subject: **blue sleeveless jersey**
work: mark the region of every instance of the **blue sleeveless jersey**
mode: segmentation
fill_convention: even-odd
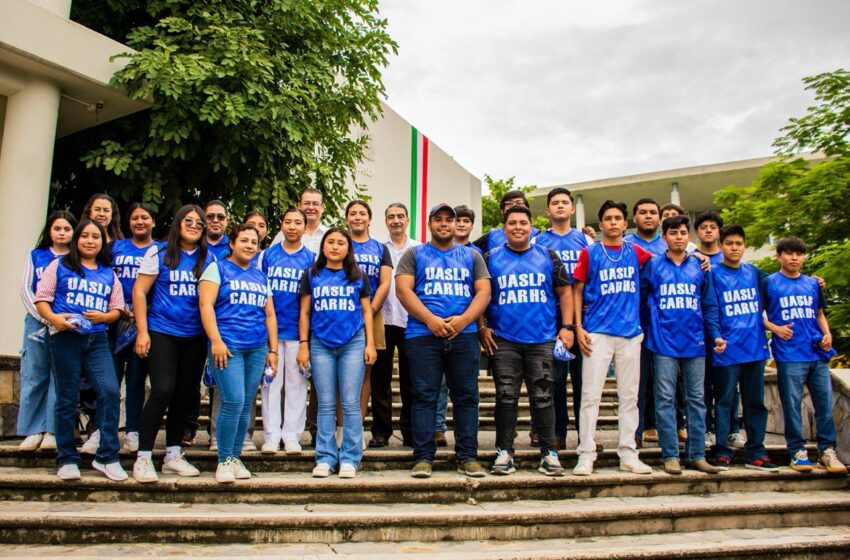
[[[230,252],[229,241],[228,235],[225,233],[222,237],[217,244],[214,245],[208,242],[208,252],[214,255],[217,260],[224,260],[228,256]]]
[[[35,293],[39,279],[40,280],[45,268],[58,256],[49,248],[42,249],[35,249],[31,251],[30,258],[33,270],[33,275],[30,290],[33,295]]]
[[[361,277],[352,282],[348,280],[343,269],[337,270],[324,268],[314,275],[310,270],[307,271],[311,292],[311,334],[325,346],[332,349],[341,347],[352,339],[364,325],[360,300],[360,294],[365,278]]]
[[[466,247],[476,252],[481,256],[484,257],[484,253],[481,249],[481,248],[474,244],[470,242],[464,245],[464,247]]]
[[[694,254],[699,254],[703,255],[709,259],[709,263],[712,268],[718,266],[722,263],[724,259],[722,251],[716,253],[711,255],[704,253],[698,249],[694,251]]]
[[[630,243],[624,242],[620,248],[605,247],[599,242],[587,247],[589,267],[583,293],[583,301],[585,308],[583,314],[583,328],[588,332],[628,338],[636,336],[642,332],[639,311],[640,306],[639,279],[640,266],[637,254]]]
[[[487,235],[487,252],[491,252],[494,248],[504,246],[507,242],[507,236],[502,226],[498,228],[494,228],[489,231]],[[534,239],[540,232],[538,228],[532,227],[530,239]]]
[[[354,257],[360,269],[369,282],[371,287],[370,300],[373,298],[379,284],[381,262],[385,248],[383,244],[371,237],[366,241],[361,243],[353,240]]]
[[[624,237],[624,240],[637,245],[655,256],[661,255],[665,253],[667,249],[667,245],[660,235],[657,235],[652,241],[646,241],[640,237],[636,233],[632,233]]]
[[[761,304],[758,270],[752,265],[743,262],[737,270],[721,263],[712,267],[709,273],[718,303],[719,321],[721,336],[728,342],[724,353],[717,353],[711,350],[712,363],[716,366],[726,366],[763,360],[769,357]]]
[[[96,271],[83,267],[85,275],[81,276],[66,266],[61,260],[57,268],[57,278],[56,287],[52,309],[54,313],[59,314],[63,313],[80,314],[86,311],[92,310],[104,313],[108,312],[115,278],[114,272],[110,267],[99,264]],[[108,325],[104,323],[94,324],[88,333],[102,332],[107,330]]]
[[[163,263],[166,249],[163,245],[159,253],[159,273],[153,287],[154,292],[148,311],[148,322],[149,330],[177,337],[192,337],[204,334],[200,316],[197,289],[198,280],[194,277],[192,270],[198,258],[199,251],[189,254],[180,250],[180,264],[173,270]],[[209,252],[203,267],[205,269],[216,258]]]
[[[472,301],[474,294],[474,253],[463,246],[456,244],[446,251],[438,249],[431,243],[426,243],[413,248],[416,266],[414,285],[414,292],[426,308],[437,316],[443,318],[463,314]],[[406,339],[422,336],[434,336],[427,326],[410,314],[405,332]],[[464,333],[477,332],[477,325],[475,320],[464,329]]]
[[[133,243],[132,239],[126,238],[125,239],[115,240],[112,245],[112,267],[121,284],[124,295],[125,301],[128,305],[132,305],[132,290],[143,258],[150,248],[155,245],[162,246],[159,242],[153,241],[144,247],[139,248]]]
[[[298,340],[299,302],[299,284],[304,271],[314,263],[315,255],[310,250],[303,246],[297,251],[291,254],[285,251],[282,243],[277,243],[264,252],[261,264],[261,270],[267,275],[273,295],[273,299],[278,326],[278,338],[282,340]]]
[[[267,344],[268,334],[265,322],[265,308],[268,297],[268,280],[264,272],[254,267],[243,269],[229,260],[215,261],[211,266],[217,266],[220,278],[220,284],[215,306],[216,322],[222,339],[228,347],[245,350],[254,348]]]
[[[573,281],[573,276],[578,260],[579,255],[584,248],[588,246],[587,238],[583,232],[573,228],[568,233],[561,235],[555,232],[551,229],[542,232],[532,240],[532,244],[541,245],[555,251],[558,255],[569,273],[571,284]]]
[[[554,287],[554,269],[548,248],[538,245],[533,245],[526,251],[518,253],[506,247],[495,248],[489,255],[487,263],[491,278],[492,295],[490,304],[487,309],[488,325],[493,328],[497,335],[510,341],[522,344],[538,344],[552,341],[557,333],[556,328],[556,305],[557,299]]]
[[[651,351],[666,357],[685,358],[705,356],[706,335],[712,340],[719,334],[716,311],[716,296],[710,288],[710,279],[700,267],[700,261],[694,257],[687,257],[681,265],[676,265],[666,254],[651,258],[642,271],[642,288],[647,289],[646,298],[649,319],[648,323],[647,346]]]
[[[817,361],[821,359],[815,348],[823,336],[817,321],[819,301],[819,286],[815,279],[802,274],[796,279],[789,278],[780,272],[776,272],[765,279],[763,286],[768,321],[780,326],[792,323],[793,337],[786,341],[774,335],[769,339],[774,358],[779,362],[804,362]]]

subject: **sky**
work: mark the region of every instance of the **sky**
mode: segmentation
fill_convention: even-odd
[[[570,0],[380,0],[380,10],[399,49],[383,73],[388,104],[476,176],[503,179],[515,176],[518,185],[546,186],[768,156],[773,153],[772,143],[791,116],[801,116],[814,99],[804,88],[802,77],[840,68],[850,69],[850,1],[846,0],[687,0],[599,0],[593,3]]]

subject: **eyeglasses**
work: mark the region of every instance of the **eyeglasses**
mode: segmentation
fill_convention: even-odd
[[[226,220],[227,216],[224,214],[220,214],[208,213],[205,218],[209,221],[217,221],[222,222]]]
[[[305,206],[310,207],[310,206],[317,207],[321,207],[323,203],[322,202],[310,201],[303,201],[305,202],[301,202],[301,206]]]
[[[195,220],[191,218],[183,218],[182,223],[187,227],[195,227],[202,230],[205,229],[205,225],[203,221],[199,220]]]

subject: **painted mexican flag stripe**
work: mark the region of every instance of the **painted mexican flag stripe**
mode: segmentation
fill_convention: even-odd
[[[410,198],[410,237],[424,242],[427,238],[427,223],[428,201],[427,197],[428,183],[428,154],[429,142],[426,136],[420,133],[415,127],[411,127],[411,175]]]

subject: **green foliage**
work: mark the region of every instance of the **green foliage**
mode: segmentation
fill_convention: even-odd
[[[809,108],[805,117],[793,118],[782,130],[785,134],[774,143],[780,156],[788,156],[792,150],[806,149],[827,153],[831,158],[814,165],[801,158],[793,159],[786,157],[766,165],[752,185],[743,188],[729,187],[715,194],[715,203],[724,208],[723,216],[726,223],[738,223],[746,228],[749,246],[761,246],[773,236],[776,240],[787,235],[796,235],[808,244],[809,254],[804,271],[826,279],[830,322],[834,330],[840,333],[850,332],[850,252],[850,82],[850,72],[838,71],[803,79],[809,89],[814,89],[818,105]]]
[[[129,45],[138,52],[119,56],[130,61],[112,80],[134,99],[153,99],[153,108],[75,135],[59,143],[54,171],[57,205],[82,202],[85,193],[105,190],[125,201],[143,199],[168,215],[183,203],[220,198],[230,203],[232,212],[239,216],[252,207],[266,211],[275,219],[283,209],[298,201],[298,192],[311,185],[325,192],[326,212],[333,216],[348,198],[347,190],[367,139],[354,133],[380,114],[380,99],[384,92],[380,72],[396,45],[386,32],[386,21],[377,16],[377,0],[153,0],[77,1],[73,5],[73,19]]]
[[[485,182],[487,186],[488,195],[482,195],[482,233],[485,233],[491,229],[502,227],[502,214],[500,206],[500,201],[503,195],[512,190],[518,190],[525,193],[530,203],[534,199],[526,194],[538,188],[535,186],[527,186],[519,187],[515,185],[515,176],[505,180],[496,180],[485,174]],[[533,218],[533,226],[540,228],[540,216]],[[543,218],[544,227],[548,227],[548,220]]]

